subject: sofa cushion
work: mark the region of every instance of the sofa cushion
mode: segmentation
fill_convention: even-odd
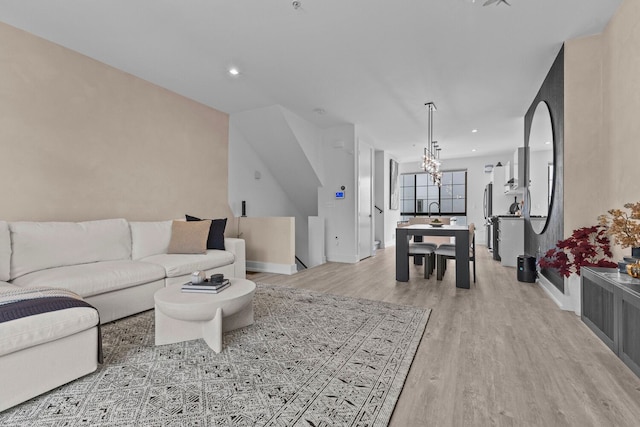
[[[165,269],[158,265],[144,262],[126,260],[119,260],[60,267],[46,270],[38,271],[20,277],[11,282],[15,285],[23,287],[46,286],[61,288],[71,290],[84,298],[108,292],[143,284],[165,278]]]
[[[235,261],[235,257],[231,252],[216,250],[209,250],[204,254],[195,254],[191,255],[187,254],[164,254],[147,257],[140,261],[156,264],[164,268],[167,277],[176,277],[190,274],[195,271],[207,270],[231,264]]]
[[[15,288],[16,286],[9,283],[8,282],[0,281],[0,290],[2,290],[4,288]]]
[[[207,249],[214,249],[225,250],[224,241],[224,235],[227,221],[227,217],[223,219],[212,219],[208,236],[207,243]],[[203,221],[202,219],[189,215],[185,215],[186,221]]]
[[[165,221],[141,222],[129,222],[132,236],[132,259],[136,260],[153,255],[162,254],[166,254],[168,249],[171,238],[172,220]]]
[[[190,222],[178,221],[173,221],[172,224],[171,238],[167,252],[170,254],[204,254],[206,250],[207,237],[210,229],[211,221]]]
[[[10,276],[11,246],[11,242],[9,229],[7,221],[0,221],[0,281],[6,281],[10,280]]]
[[[110,219],[77,223],[67,222],[9,222],[12,240],[11,275],[12,279],[37,271],[51,268],[103,261],[131,259],[131,232],[127,221],[123,219]]]
[[[45,313],[0,323],[0,356],[59,339],[96,326],[99,321],[99,314],[94,308],[86,307],[77,307],[68,309]]]

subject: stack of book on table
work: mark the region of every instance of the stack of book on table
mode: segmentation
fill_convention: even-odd
[[[193,284],[189,282],[182,285],[182,292],[210,293],[218,293],[230,286],[230,282],[228,278],[218,282],[208,281],[208,280],[198,284]]]

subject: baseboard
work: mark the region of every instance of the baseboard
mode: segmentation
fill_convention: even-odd
[[[578,315],[580,311],[578,306],[577,308],[573,297],[561,293],[557,287],[542,275],[538,275],[538,284],[559,308],[566,311],[572,311]]]
[[[294,264],[289,265],[287,264],[283,264],[271,263],[255,261],[250,261],[246,260],[246,267],[247,271],[255,272],[259,272],[281,274],[289,275],[297,273],[297,266]]]
[[[553,302],[561,308],[563,308],[564,294],[561,294],[559,290],[543,276],[538,276],[538,284],[552,300]]]
[[[354,255],[329,255],[331,256],[327,256],[327,261],[330,262],[334,262],[345,263],[354,264],[359,262],[359,259]]]

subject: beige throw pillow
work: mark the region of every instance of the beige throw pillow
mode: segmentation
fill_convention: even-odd
[[[184,221],[173,221],[172,228],[171,238],[167,253],[172,254],[201,254],[206,253],[207,247],[207,240],[211,224],[211,220],[188,222]]]

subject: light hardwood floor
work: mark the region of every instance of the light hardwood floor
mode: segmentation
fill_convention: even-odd
[[[410,264],[410,281],[406,283],[395,282],[395,248],[378,250],[375,256],[356,264],[329,263],[288,276],[263,273],[248,274],[251,281],[304,288],[336,294],[431,308],[432,314],[389,425],[399,427],[418,426],[640,426],[640,381],[581,321],[574,313],[560,310],[537,284],[517,282],[516,268],[507,268],[492,260],[486,248],[479,246],[477,256],[477,282],[469,290],[455,289],[455,267],[451,263],[443,280],[423,279],[423,267]]]

